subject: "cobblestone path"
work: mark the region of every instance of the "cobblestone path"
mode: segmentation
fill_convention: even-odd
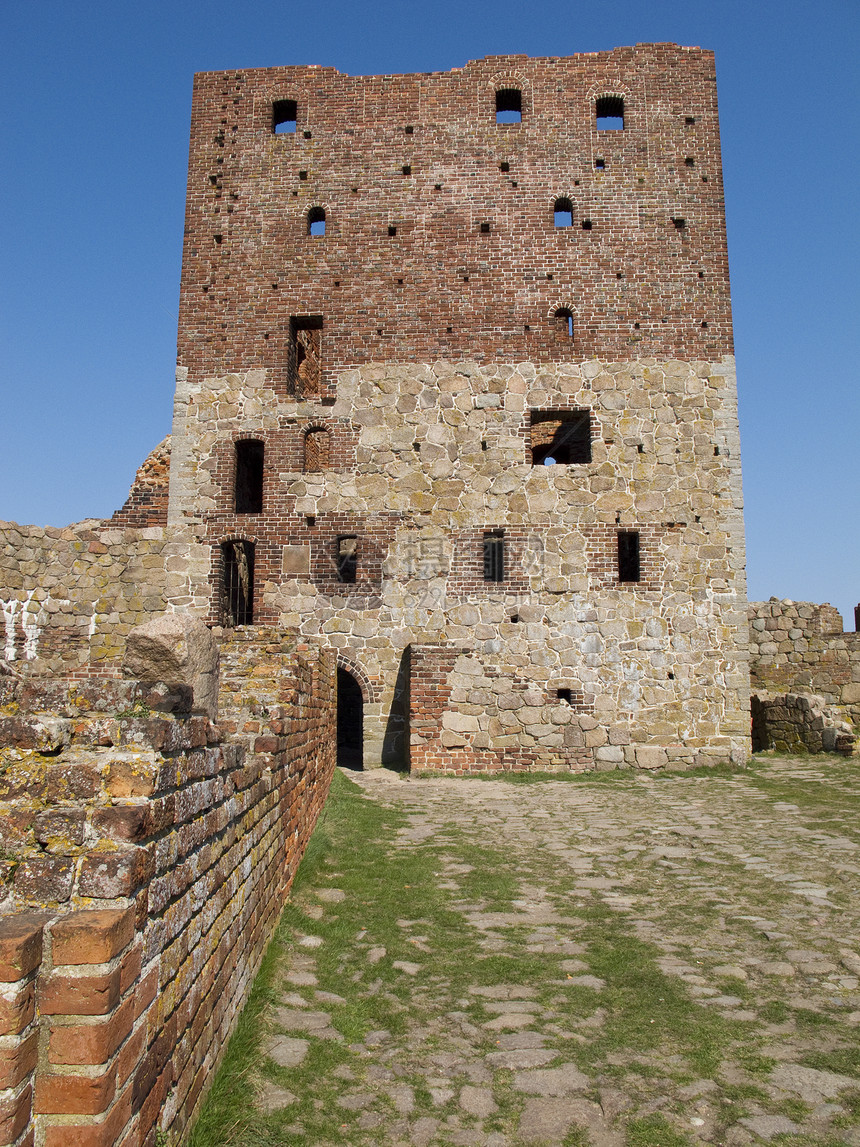
[[[525,1144],[676,1147],[687,1142],[860,1144],[860,837],[857,762],[820,758],[770,760],[747,773],[708,777],[625,777],[523,784],[467,779],[403,780],[381,771],[351,777],[390,828],[374,873],[376,892],[364,890],[335,855],[300,892],[286,937],[281,993],[263,1049],[270,1058],[257,1083],[258,1142],[490,1147]],[[375,897],[374,923],[354,927]],[[353,898],[362,897],[357,918],[347,911]]]

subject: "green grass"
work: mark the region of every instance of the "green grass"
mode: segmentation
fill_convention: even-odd
[[[430,1055],[457,1047],[462,1024],[472,1025],[468,1039],[475,1056],[496,1049],[499,1032],[481,1028],[495,1014],[473,987],[503,984],[530,985],[534,1001],[553,1014],[544,1017],[545,1046],[590,1075],[625,1089],[632,1107],[621,1119],[629,1147],[681,1147],[698,1140],[677,1128],[690,1103],[676,1099],[661,1113],[637,1114],[659,1088],[666,1094],[698,1078],[717,1081],[718,1137],[753,1104],[774,1109],[765,1082],[776,1063],[764,1049],[774,1038],[760,1022],[741,1020],[696,1002],[683,980],[660,969],[663,947],[637,937],[632,921],[594,897],[571,895],[572,873],[549,849],[496,849],[494,841],[451,819],[420,843],[397,837],[408,817],[363,795],[356,785],[338,774],[256,983],[190,1139],[191,1147],[279,1147],[325,1144],[374,1147],[398,1115],[379,1078],[367,1075],[368,1064],[396,1066],[399,1080],[415,1089],[413,1117],[458,1115],[461,1127],[475,1126],[452,1099],[435,1107],[426,1082]],[[675,928],[691,940],[667,947],[717,987],[750,1003],[766,1024],[794,1022],[800,1062],[843,1074],[860,1074],[855,1046],[818,1046],[839,1018],[761,995],[755,982],[713,978],[708,967],[733,961],[722,956],[699,958],[705,931],[717,926],[719,913],[669,872],[644,865],[642,854],[623,858],[623,843],[612,864],[633,879],[624,889],[656,909],[668,944]],[[326,1010],[343,1041],[308,1036],[310,1051],[299,1068],[283,1070],[263,1055],[263,1042],[277,1027],[270,1014],[286,991],[300,991],[313,1009]],[[757,763],[751,770],[702,770],[707,778],[741,777],[743,784],[807,808],[803,795],[812,788],[811,805],[845,808],[836,789],[824,794],[806,780],[768,775],[779,763]],[[762,877],[734,860],[714,869],[693,856],[684,862],[691,873],[705,869],[717,885],[725,885],[736,905],[755,905]],[[525,1097],[513,1087],[513,1072],[497,1070],[493,1084],[498,1111],[482,1125],[513,1138]],[[310,952],[297,943],[307,933],[323,939],[312,952],[319,989],[343,996],[344,1003],[317,1003],[311,990],[295,988],[284,979],[291,961]],[[535,924],[519,921],[516,904],[536,886],[567,922],[545,925],[547,950],[535,950]],[[492,777],[526,785],[566,779],[592,785],[642,783],[628,772],[582,775],[515,773]],[[571,956],[551,950],[554,939],[580,944],[584,970],[605,982],[601,990],[572,983],[561,962]],[[337,1106],[345,1087],[372,1093],[371,1111],[384,1119],[377,1128],[361,1128],[361,1113]],[[268,1115],[254,1107],[255,1095],[264,1080],[290,1090],[298,1101]],[[490,930],[505,941],[501,951],[484,944],[488,934],[469,921],[471,911],[507,914]],[[391,1056],[357,1050],[374,1029],[390,1033]],[[734,919],[731,925],[744,944],[768,944],[748,923]],[[587,1147],[587,1133],[574,1126],[561,1147]],[[315,892],[327,887],[344,890],[341,902],[320,901]],[[804,1118],[801,1102],[785,1099],[778,1110]],[[415,978],[394,968],[395,960],[421,966]],[[449,1073],[454,1092],[469,1079],[454,1066]],[[785,893],[777,885],[767,909],[776,913]],[[370,947],[385,948],[385,955],[372,965],[366,957]],[[346,1067],[355,1078],[347,1084],[332,1073]],[[727,1063],[738,1073],[731,1084],[721,1077]],[[679,784],[691,775],[670,773],[664,779]],[[323,915],[315,920],[308,910],[322,903]]]

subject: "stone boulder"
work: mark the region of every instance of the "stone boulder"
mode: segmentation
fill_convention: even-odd
[[[217,719],[219,679],[219,652],[217,644],[209,629],[201,620],[188,614],[170,613],[153,619],[133,629],[128,636],[123,664],[124,674],[147,684],[165,683],[170,686],[183,685],[192,689],[191,711],[206,714],[213,720]]]

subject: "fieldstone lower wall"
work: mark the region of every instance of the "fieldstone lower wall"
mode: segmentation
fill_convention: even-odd
[[[746,761],[747,752],[746,728],[735,735],[719,735],[714,727],[680,738],[678,703],[669,691],[638,694],[626,713],[616,710],[610,715],[600,707],[601,695],[585,692],[579,679],[563,675],[544,685],[493,658],[445,644],[414,645],[411,650],[410,711],[410,763],[412,770],[452,773],[499,770],[584,771],[588,770],[684,768]],[[708,723],[707,698],[695,695],[686,703],[698,712],[702,725]],[[640,718],[644,705],[648,719]]]
[[[173,609],[205,615],[209,606],[210,549],[199,544],[193,527],[122,528],[90,519],[61,529],[0,522],[0,605],[3,626],[0,662],[24,664],[29,674],[68,676],[117,674],[129,630],[156,614]]]
[[[204,717],[181,711],[190,691],[156,688],[129,681],[18,678],[7,671],[0,680],[0,835],[5,916],[0,930],[0,1145],[154,1147],[158,1130],[182,1137],[243,1005],[307,841],[327,795],[335,763],[333,656],[280,642],[278,703],[268,702],[236,732],[226,732]]]
[[[837,752],[851,756],[857,740],[849,724],[841,720],[839,714],[819,696],[789,693],[783,694],[769,694],[763,691],[751,698],[752,743],[754,752],[773,749],[779,752],[796,754],[801,753]]]
[[[828,604],[817,604],[772,598],[766,602],[751,602],[749,607],[750,657],[750,678],[752,694],[811,694],[821,698],[823,704],[836,708],[834,714],[860,728],[860,632],[843,632],[843,620],[838,611]]]

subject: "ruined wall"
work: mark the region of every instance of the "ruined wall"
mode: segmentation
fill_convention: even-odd
[[[6,674],[0,723],[0,819],[6,916],[0,926],[0,977],[4,988],[0,1025],[0,1144],[32,1143],[28,1128],[48,1147],[74,1143],[155,1145],[155,1128],[182,1134],[244,1003],[309,836],[327,794],[334,765],[333,664],[329,656],[287,649],[284,640],[277,701],[253,728],[228,738],[205,718],[149,708],[181,705],[181,693],[166,701],[163,692],[127,681],[10,683]]]
[[[433,751],[456,750],[456,767],[564,767],[745,758],[749,748],[742,496],[713,56],[663,43],[560,59],[488,58],[444,74],[349,78],[332,69],[292,67],[201,75],[195,78],[170,487],[169,521],[193,524],[211,548],[208,621],[285,626],[335,647],[341,664],[363,682],[366,764],[404,763],[408,651],[440,646],[469,657],[477,681],[448,680],[445,737]],[[251,510],[238,496],[243,441],[263,456],[258,503]],[[565,426],[585,427],[587,439],[552,465],[533,465]],[[620,576],[619,533],[637,535],[640,561],[633,579]],[[485,534],[502,538],[504,572],[496,582],[485,572]],[[498,93],[519,93],[520,123],[497,122]],[[580,699],[569,711],[558,706],[559,691]],[[614,130],[607,130],[606,111],[622,112]],[[253,563],[253,611],[245,590]],[[238,578],[242,609],[229,604]]]
[[[754,693],[765,692],[819,695],[828,705],[837,707],[846,719],[860,728],[860,632],[843,632],[843,619],[837,610],[829,604],[817,604],[772,598],[766,602],[754,602],[749,605],[750,661],[751,688]]]
[[[160,527],[122,528],[93,519],[62,528],[38,527],[0,521],[0,603],[4,623],[2,660],[35,674],[101,674],[118,671],[126,635],[135,626],[168,608],[205,613],[208,608],[209,549],[200,546],[192,530]]]
[[[167,517],[171,440],[169,434],[147,457],[137,471],[128,497],[122,507],[111,516],[110,524],[115,526],[141,528],[166,525]]]

